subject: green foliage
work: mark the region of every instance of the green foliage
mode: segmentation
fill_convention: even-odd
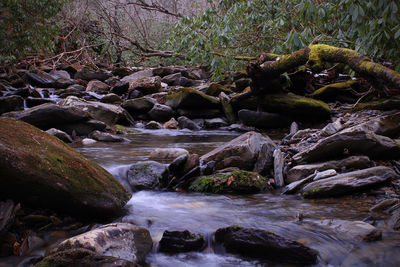
[[[369,0],[327,0],[323,1],[303,0],[265,0],[243,1],[221,0],[217,7],[208,9],[197,17],[183,19],[176,26],[168,43],[179,52],[185,52],[193,63],[207,63],[219,78],[226,71],[234,70],[244,66],[232,58],[237,55],[256,55],[263,52],[284,53],[289,53],[307,46],[316,38],[321,42],[327,42],[332,45],[351,48],[378,60],[394,61],[396,69],[400,69],[400,18],[399,13],[400,5],[399,1]]]
[[[50,1],[46,0],[1,0],[0,5],[0,62],[17,60],[31,53],[37,52],[43,49],[53,50],[55,41],[54,38],[56,35],[58,28],[55,22],[54,17],[61,9],[64,3],[70,0],[54,0]]]

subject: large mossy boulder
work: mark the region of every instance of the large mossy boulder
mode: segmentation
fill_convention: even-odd
[[[10,198],[28,205],[51,208],[57,210],[82,215],[106,216],[115,214],[121,211],[125,204],[130,198],[130,194],[111,174],[95,163],[87,159],[57,138],[24,122],[8,118],[0,118],[0,195],[5,198]]]
[[[189,188],[192,191],[198,192],[221,193],[237,193],[239,194],[256,193],[264,191],[271,188],[267,179],[257,173],[253,172],[243,171],[234,171],[232,172],[212,175],[210,176],[203,176],[198,178],[193,182]]]
[[[220,103],[219,99],[205,94],[205,93],[199,91],[192,88],[182,88],[179,92],[168,95],[165,96],[165,104],[170,106],[175,109],[211,109],[220,108]]]

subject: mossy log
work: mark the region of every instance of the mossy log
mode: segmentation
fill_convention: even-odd
[[[283,73],[291,70],[296,67],[306,64],[313,69],[319,71],[321,70],[324,62],[335,63],[343,63],[347,65],[359,75],[363,76],[370,81],[374,79],[378,80],[397,89],[400,89],[400,73],[397,72],[380,64],[372,62],[369,58],[360,54],[353,50],[344,48],[340,48],[323,44],[312,44],[307,47],[288,55],[283,56],[274,61],[268,61],[262,64],[256,63],[250,64],[247,68],[248,75],[252,78],[251,88],[254,93],[260,92],[267,92],[271,89],[269,85],[271,80],[276,78]]]

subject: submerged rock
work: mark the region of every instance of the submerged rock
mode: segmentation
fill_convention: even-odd
[[[192,191],[199,192],[222,193],[240,193],[238,194],[256,193],[264,191],[272,187],[268,184],[268,180],[257,173],[253,172],[243,171],[234,171],[229,173],[225,173],[199,177],[190,185],[189,189]]]
[[[199,234],[195,234],[191,233],[187,230],[183,231],[164,231],[162,238],[159,244],[159,252],[183,252],[198,251],[204,248],[206,243],[204,237]]]
[[[145,161],[139,162],[131,165],[127,173],[128,182],[132,189],[135,190],[158,189],[160,185],[166,181],[168,177],[168,165],[159,163],[154,161]]]
[[[244,228],[237,226],[232,226],[230,227],[218,229],[215,234],[216,241],[224,245],[228,252],[235,253],[245,256],[260,258],[275,261],[281,263],[289,263],[303,265],[311,265],[316,263],[318,254],[316,251],[300,243],[280,236],[268,231],[260,229]]]
[[[303,196],[307,198],[329,197],[333,196],[337,196],[346,194],[350,194],[357,191],[379,184],[395,179],[397,175],[391,168],[380,166],[347,173],[339,174],[332,177],[320,180],[315,181],[305,186],[301,191]]]
[[[121,211],[125,204],[130,198],[130,194],[111,174],[95,163],[87,159],[57,138],[26,123],[8,118],[0,118],[0,195],[34,206],[45,207],[82,215],[105,216],[115,214]]]

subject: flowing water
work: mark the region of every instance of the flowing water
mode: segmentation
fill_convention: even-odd
[[[350,240],[346,236],[317,225],[321,220],[328,219],[362,220],[370,215],[368,210],[373,204],[373,199],[341,198],[322,200],[304,200],[298,196],[281,196],[278,192],[244,196],[148,191],[141,191],[134,194],[128,204],[129,212],[121,221],[131,222],[149,229],[154,241],[158,242],[165,230],[188,230],[192,232],[204,234],[208,240],[208,248],[202,252],[183,253],[173,255],[156,252],[156,247],[146,261],[153,266],[279,266],[283,265],[251,260],[225,253],[223,248],[214,245],[212,233],[221,227],[236,225],[269,230],[287,238],[301,242],[317,250],[320,254],[318,266],[400,266],[400,235],[393,232],[384,232],[383,240],[369,243]],[[184,148],[193,153],[203,154],[236,137],[239,133],[224,131],[202,131],[196,132],[172,130],[142,130],[126,136],[131,142],[123,143],[97,143],[92,145],[76,147],[81,153],[97,162],[109,171],[123,183],[128,167],[131,163],[148,159],[150,152],[156,148]],[[304,219],[300,221],[296,219],[300,213]]]

